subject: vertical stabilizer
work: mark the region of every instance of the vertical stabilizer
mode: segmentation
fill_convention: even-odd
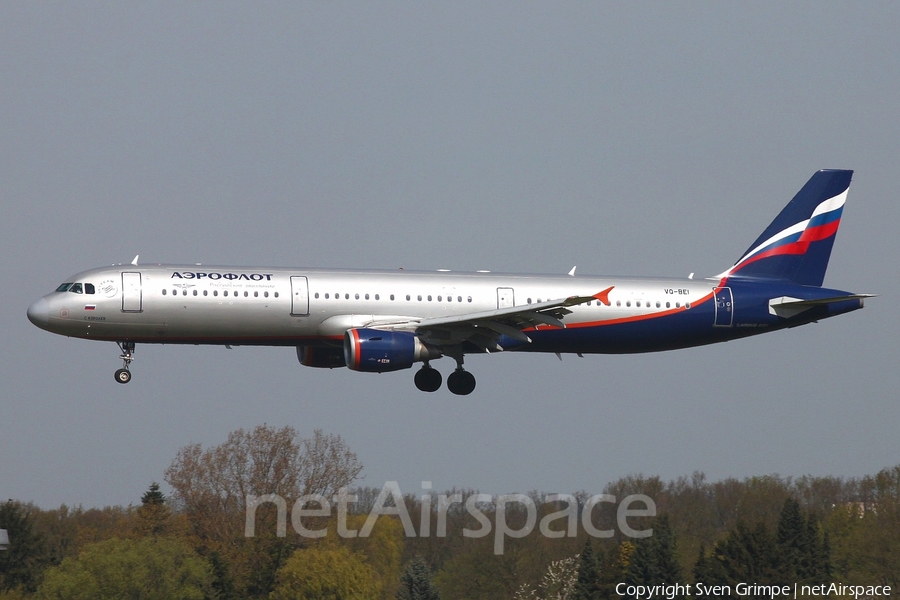
[[[852,176],[853,170],[821,170],[814,175],[735,264],[731,269],[723,273],[720,277],[777,280],[812,286],[822,285]]]

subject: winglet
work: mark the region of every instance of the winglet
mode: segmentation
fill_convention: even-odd
[[[573,266],[573,267],[568,273],[569,276],[574,276],[577,266]]]
[[[137,266],[138,264],[139,255],[136,255],[132,262],[131,263],[132,265]]]
[[[608,297],[610,292],[614,289],[615,286],[611,286],[595,295],[593,297],[601,302],[607,306],[610,306],[610,302]]]

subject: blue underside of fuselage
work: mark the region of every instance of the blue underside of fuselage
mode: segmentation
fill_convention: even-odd
[[[805,286],[732,280],[728,284],[733,294],[733,315],[726,325],[717,325],[716,303],[712,297],[678,313],[577,327],[531,330],[526,332],[533,342],[524,343],[504,337],[500,344],[506,350],[536,352],[623,354],[661,351],[691,347],[732,340],[813,322],[862,308],[862,301],[858,299],[843,300],[815,306],[789,318],[780,317],[770,312],[769,303],[772,298],[787,297],[809,300],[847,296],[848,292]]]

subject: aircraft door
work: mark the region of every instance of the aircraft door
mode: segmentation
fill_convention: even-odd
[[[291,315],[296,316],[305,316],[309,315],[309,305],[308,280],[306,276],[291,276],[291,292],[292,296]]]
[[[714,293],[715,297],[715,321],[714,326],[721,327],[731,327],[733,323],[733,298],[731,288],[727,287],[716,288]]]
[[[141,276],[141,272],[122,272],[122,312],[142,312],[142,297]]]
[[[500,309],[514,306],[514,292],[513,288],[497,288],[497,308]]]

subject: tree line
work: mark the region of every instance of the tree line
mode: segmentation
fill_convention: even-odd
[[[45,509],[15,499],[0,503],[0,525],[9,532],[10,550],[0,552],[0,600],[60,598],[348,598],[403,599],[508,598],[517,600],[622,598],[629,585],[679,585],[730,586],[731,597],[738,582],[780,585],[797,582],[900,586],[900,465],[860,478],[763,476],[710,482],[701,472],[667,482],[655,476],[632,475],[607,484],[602,493],[621,499],[639,493],[654,500],[655,514],[630,518],[631,529],[654,531],[648,538],[627,537],[616,525],[616,505],[602,502],[591,509],[588,493],[573,493],[579,518],[587,518],[592,528],[570,528],[566,518],[558,518],[545,530],[506,539],[500,555],[492,536],[471,537],[482,524],[465,505],[478,491],[458,488],[442,494],[462,501],[442,508],[430,497],[408,494],[399,500],[421,535],[410,536],[407,524],[393,514],[377,518],[367,537],[345,535],[363,530],[373,507],[384,501],[383,489],[357,485],[364,466],[340,437],[316,431],[306,439],[291,428],[260,427],[232,432],[222,444],[206,448],[195,443],[181,448],[164,474],[170,493],[154,482],[133,505],[98,508],[68,507]],[[279,507],[271,502],[255,508],[255,534],[247,537],[247,496],[276,495],[290,504],[304,497],[334,498],[341,491],[357,497],[346,515],[314,510],[289,514],[292,525],[319,532],[318,538],[278,532]],[[553,495],[530,492],[539,521],[573,508]],[[525,531],[531,516],[520,503],[506,504],[502,517],[511,531]],[[480,515],[495,520],[497,505],[481,504]],[[592,537],[588,531],[608,531],[609,537]]]

